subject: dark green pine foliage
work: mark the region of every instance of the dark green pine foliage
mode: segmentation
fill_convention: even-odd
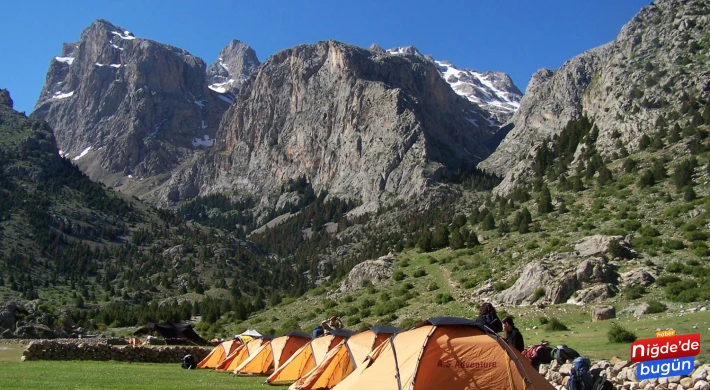
[[[495,220],[493,216],[490,212],[488,212],[482,222],[481,226],[483,230],[492,230],[496,228]]]
[[[674,143],[678,142],[681,138],[681,135],[682,131],[678,123],[676,123],[670,132],[669,137],[669,141],[670,143]]]
[[[675,166],[671,179],[672,183],[676,186],[677,190],[679,191],[687,185],[692,184],[692,177],[695,169],[698,165],[697,159],[695,157],[691,157],[682,161]]]
[[[543,185],[538,197],[538,212],[542,214],[548,213],[554,210],[552,202],[551,194],[547,185]]]

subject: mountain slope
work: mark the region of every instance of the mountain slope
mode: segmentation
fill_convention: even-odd
[[[507,125],[513,128],[495,152],[479,166],[484,169],[507,176],[496,192],[508,194],[519,180],[529,176],[531,159],[544,138],[559,134],[569,119],[579,119],[583,113],[595,123],[599,132],[597,147],[601,154],[607,157],[622,153],[622,145],[627,152],[637,149],[642,138],[678,122],[681,127],[690,124],[710,92],[710,77],[707,71],[707,59],[710,42],[708,4],[703,0],[684,1],[670,0],[659,0],[640,11],[621,31],[615,41],[574,58],[554,72],[544,70],[536,73],[521,104],[521,108]]]
[[[64,45],[62,54],[51,61],[46,82],[31,118],[46,120],[53,128],[62,154],[73,159],[91,178],[127,192],[144,195],[176,167],[193,156],[198,151],[212,145],[218,124],[230,102],[219,99],[219,94],[207,88],[204,61],[179,48],[136,37],[131,33],[104,20],[98,20],[82,32],[79,42]]]
[[[395,56],[374,52],[333,41],[302,45],[278,53],[266,60],[243,86],[237,99],[224,116],[214,150],[201,158],[192,166],[173,177],[167,196],[172,201],[190,198],[197,194],[236,189],[262,197],[288,180],[305,175],[317,193],[325,191],[335,196],[371,203],[388,198],[407,198],[422,195],[430,185],[446,176],[453,177],[458,170],[467,170],[490,153],[497,128],[486,120],[487,114],[469,101],[455,94],[442,78],[432,62],[413,56]]]
[[[489,113],[489,123],[499,125],[509,120],[519,107],[523,94],[514,84],[511,78],[505,73],[488,71],[483,73],[470,69],[457,68],[451,62],[435,60],[429,56],[422,56],[418,49],[412,46],[392,48],[386,51],[390,55],[415,55],[434,62],[441,75],[451,86],[456,93],[468,99],[479,106],[482,110]],[[374,45],[375,51],[380,46]]]

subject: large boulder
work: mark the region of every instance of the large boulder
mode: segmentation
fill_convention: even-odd
[[[576,276],[578,281],[582,283],[609,283],[613,281],[614,277],[614,270],[608,264],[607,260],[602,257],[598,257],[582,261],[578,266],[576,270]]]
[[[548,286],[552,283],[553,279],[546,265],[540,262],[536,262],[529,264],[524,268],[516,282],[509,288],[496,295],[493,299],[494,301],[502,304],[511,305],[532,304],[536,290],[541,289],[547,290]]]
[[[612,244],[612,242],[618,242],[623,245],[624,245],[622,241],[624,237],[620,236],[593,235],[581,239],[575,243],[575,249],[579,254],[581,256],[590,256],[601,255],[609,252]]]
[[[598,306],[593,309],[592,316],[592,321],[596,322],[597,321],[601,321],[614,318],[616,317],[616,310],[614,306]]]
[[[655,276],[647,269],[639,268],[625,273],[621,275],[621,279],[623,284],[627,286],[639,285],[648,286],[652,284],[655,280]]]
[[[355,266],[350,272],[345,280],[341,284],[340,291],[344,293],[348,293],[356,291],[364,287],[369,283],[376,284],[389,279],[393,273],[395,259],[393,255],[387,255],[374,260],[365,261]]]
[[[600,302],[606,299],[613,297],[615,294],[614,288],[609,284],[600,284],[577,291],[577,296],[567,301],[568,303],[575,304],[587,304],[595,302]]]
[[[47,339],[56,338],[56,334],[53,330],[48,327],[44,325],[38,324],[33,324],[22,326],[17,328],[13,334],[14,338],[29,339]]]

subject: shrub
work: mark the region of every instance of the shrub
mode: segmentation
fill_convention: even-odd
[[[667,276],[662,276],[656,279],[656,284],[661,287],[664,287],[669,284],[673,283],[678,282],[681,280],[678,276],[672,275],[665,275]]]
[[[406,274],[400,270],[398,270],[394,272],[392,276],[393,280],[398,281],[400,281],[406,278]]]
[[[665,267],[666,271],[673,273],[682,273],[685,267],[685,265],[679,262],[671,262]]]
[[[438,304],[445,304],[449,302],[454,301],[454,298],[448,293],[440,293],[436,295],[435,302]]]
[[[669,239],[664,244],[665,247],[670,250],[680,250],[685,248],[685,246],[682,241],[679,240]]]
[[[425,269],[421,268],[418,269],[414,271],[413,276],[417,278],[420,277],[425,276],[427,273]]]
[[[410,317],[405,319],[399,324],[399,328],[404,329],[406,329],[405,330],[410,328],[417,324],[419,321],[415,318]]]
[[[643,296],[646,292],[645,286],[641,285],[634,285],[636,286],[631,286],[625,289],[624,294],[626,298],[630,300],[634,300],[639,298]]]
[[[533,302],[537,301],[545,296],[546,293],[544,289],[540,287],[534,290],[532,298]]]
[[[641,235],[649,237],[656,237],[661,235],[661,233],[655,228],[651,226],[642,226],[638,231]]]
[[[696,199],[697,195],[694,190],[692,186],[688,185],[683,188],[683,197],[684,201],[689,202],[690,202]]]
[[[635,341],[637,337],[634,333],[624,328],[620,325],[612,321],[611,327],[607,334],[609,342],[614,343],[631,343]]]
[[[545,328],[548,331],[565,331],[570,329],[558,319],[554,317],[550,318]]]
[[[706,241],[708,238],[708,233],[701,231],[691,231],[684,233],[684,238],[689,241],[693,242],[694,241]]]
[[[647,302],[648,306],[647,311],[646,309],[646,314],[652,314],[659,313],[663,312],[667,310],[667,306],[657,300],[651,300]]]
[[[539,317],[539,322],[541,325],[545,325],[549,323],[549,318],[542,316],[544,317]]]

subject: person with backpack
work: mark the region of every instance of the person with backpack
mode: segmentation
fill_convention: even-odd
[[[512,317],[506,316],[508,317],[503,318],[502,323],[505,336],[504,337],[505,341],[511,346],[521,352],[525,349],[524,344],[523,336],[518,329],[514,324]]]
[[[522,352],[522,355],[526,357],[530,360],[531,365],[538,371],[541,364],[547,364],[551,363],[552,359],[551,348],[548,341],[542,340],[540,344],[536,344],[529,347]]]
[[[481,323],[495,332],[499,333],[503,331],[503,327],[501,321],[498,316],[496,310],[492,304],[488,302],[485,302],[480,305],[479,311],[479,315],[477,321]]]
[[[573,360],[572,367],[567,384],[567,390],[613,390],[614,388],[613,384],[607,380],[605,374],[603,373],[597,376],[593,375],[591,369],[591,363],[590,359],[584,356],[579,356]]]

